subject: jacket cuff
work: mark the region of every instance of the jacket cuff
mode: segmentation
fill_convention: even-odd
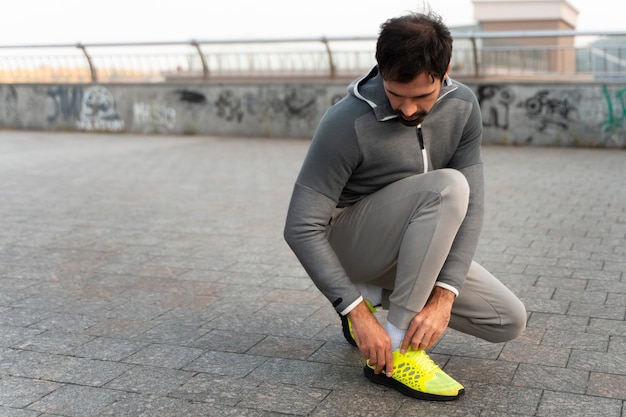
[[[437,286],[448,290],[455,294],[455,295],[457,298],[459,294],[459,290],[452,286],[448,284],[446,284],[438,281],[434,284]]]
[[[349,305],[343,310],[338,313],[342,316],[345,316],[351,311],[361,302],[364,300],[362,296],[359,296],[354,302]]]

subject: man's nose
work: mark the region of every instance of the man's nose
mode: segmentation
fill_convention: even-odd
[[[401,112],[406,116],[411,116],[417,113],[421,110],[419,106],[417,104],[410,100],[405,100],[400,107]]]

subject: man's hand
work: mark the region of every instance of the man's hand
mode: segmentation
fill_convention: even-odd
[[[439,287],[435,287],[431,295],[424,308],[412,319],[401,346],[401,352],[404,353],[411,347],[415,350],[426,349],[432,347],[442,335],[448,325],[450,319],[452,306],[455,298],[455,294],[449,290]]]
[[[360,304],[347,314],[350,320],[355,340],[364,358],[368,361],[369,365],[376,366],[375,373],[378,374],[384,369],[387,376],[391,377],[393,373],[393,359],[391,347],[391,340],[385,330],[371,312],[365,302],[361,302]]]

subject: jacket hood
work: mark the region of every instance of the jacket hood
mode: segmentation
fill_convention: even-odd
[[[382,77],[379,72],[378,66],[374,66],[369,72],[360,78],[353,81],[348,87],[348,93],[353,96],[367,103],[372,109],[378,121],[384,121],[394,119],[398,117],[391,106],[384,90],[383,81]],[[440,100],[458,87],[448,76],[443,80],[443,85],[437,101]]]

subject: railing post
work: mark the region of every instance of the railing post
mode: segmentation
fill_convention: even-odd
[[[97,72],[90,56],[87,51],[85,46],[79,43],[75,46],[80,49],[81,49],[88,63],[90,70],[91,78],[91,82],[96,84],[97,80]]]
[[[478,49],[476,43],[476,37],[472,35],[469,39],[470,39],[472,46],[472,50],[474,65],[474,78],[478,78],[479,76],[479,66],[478,53]]]
[[[205,81],[209,79],[209,69],[206,60],[200,47],[200,46],[196,40],[192,40],[191,45],[195,48],[198,53],[202,65],[203,73],[203,80],[206,80]]]
[[[336,70],[333,59],[332,54],[332,52],[330,48],[328,40],[326,37],[322,37],[321,41],[324,45],[325,46],[328,58],[330,74],[331,79],[334,79],[336,76]]]

